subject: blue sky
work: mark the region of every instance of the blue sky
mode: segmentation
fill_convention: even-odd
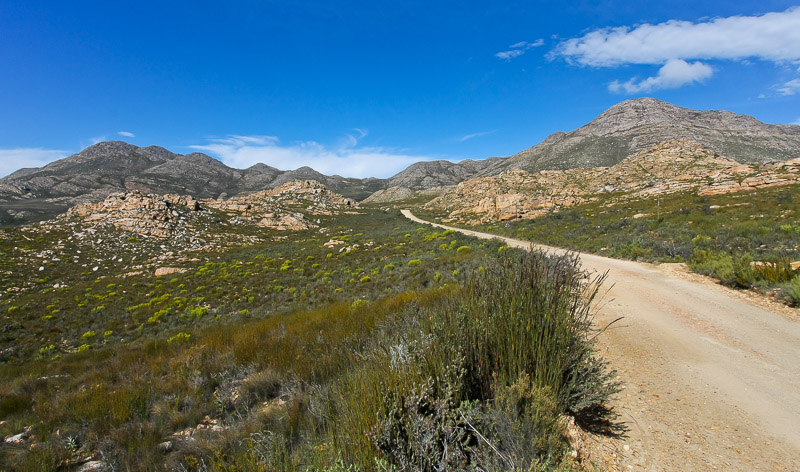
[[[772,123],[800,123],[800,10],[789,1],[701,2],[522,1],[518,2],[329,1],[131,2],[0,1],[0,176],[22,167],[39,166],[102,140],[122,140],[141,146],[156,144],[180,153],[202,151],[240,169],[261,161],[285,170],[308,164],[326,174],[388,177],[416,160],[480,158],[510,155],[535,144],[555,131],[568,131],[585,124],[608,107],[625,99],[648,95],[694,109],[726,109]]]

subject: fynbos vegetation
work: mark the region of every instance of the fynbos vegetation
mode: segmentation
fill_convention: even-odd
[[[587,279],[574,258],[521,253],[494,242],[480,242],[449,232],[414,225],[393,213],[361,210],[322,218],[319,228],[287,234],[253,233],[244,245],[235,228],[221,227],[220,238],[231,234],[231,245],[172,254],[169,244],[104,226],[86,240],[74,236],[86,228],[64,224],[3,229],[2,257],[8,272],[3,277],[0,383],[0,433],[9,439],[0,450],[2,468],[12,470],[59,470],[89,463],[112,470],[528,470],[573,467],[563,419],[569,415],[586,428],[610,431],[614,428],[607,400],[617,387],[593,350],[590,309],[600,281]],[[153,275],[153,267],[168,263],[175,269],[162,276]],[[95,257],[106,262],[82,267],[84,258]],[[142,268],[131,267],[135,256]],[[102,251],[97,240],[109,243]]]

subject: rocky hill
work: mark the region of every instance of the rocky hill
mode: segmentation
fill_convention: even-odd
[[[676,139],[686,139],[694,141],[740,163],[753,164],[786,160],[800,156],[800,126],[765,124],[752,117],[725,111],[698,111],[680,107],[652,98],[640,98],[622,102],[608,109],[588,124],[569,133],[559,132],[551,135],[539,144],[493,164],[480,172],[480,176],[495,175],[510,169],[528,170],[587,168],[615,165],[627,157],[665,141]]]
[[[417,163],[386,181],[385,188],[370,196],[365,203],[382,203],[424,196],[419,190],[447,187],[472,178],[495,176],[513,169],[535,172],[545,170],[585,169],[614,166],[628,157],[669,140],[690,140],[739,163],[752,164],[783,161],[800,156],[800,126],[765,124],[752,117],[725,111],[698,111],[680,107],[651,98],[641,98],[624,101],[610,108],[586,125],[571,132],[556,132],[539,144],[506,158],[492,158],[480,161],[463,161],[457,164],[444,161]]]
[[[111,193],[101,202],[85,202],[69,209],[64,216],[79,220],[85,225],[111,225],[125,231],[148,237],[169,238],[180,232],[191,231],[196,225],[198,218],[212,209],[217,211],[217,220],[228,224],[255,226],[283,231],[292,231],[308,229],[316,226],[313,216],[331,215],[337,212],[357,207],[357,203],[327,189],[324,185],[312,180],[297,180],[288,182],[275,189],[261,191],[228,199],[196,199],[190,195],[167,194],[163,195],[145,194],[137,190]],[[195,237],[206,237],[211,236],[200,232]]]
[[[313,179],[351,198],[362,199],[380,188],[381,181],[377,179],[355,179],[336,176],[326,176],[306,167],[291,171],[282,171],[263,164],[258,164],[246,169],[234,169],[211,157],[200,153],[181,155],[156,146],[139,147],[122,142],[114,141],[93,145],[76,154],[36,169],[22,169],[0,180],[0,225],[48,218],[80,203],[101,201],[111,193],[135,190],[147,194],[189,194],[199,198],[215,198],[232,196],[278,187],[290,181]]]
[[[614,198],[637,199],[688,191],[703,195],[719,194],[800,183],[800,158],[780,162],[757,165],[742,164],[719,154],[716,150],[701,145],[691,140],[671,140],[656,145],[631,156],[614,166],[585,169],[528,171],[513,169],[495,176],[474,178],[449,189],[424,206],[429,209],[447,213],[447,221],[475,224],[537,217],[560,208],[597,200],[604,195]]]

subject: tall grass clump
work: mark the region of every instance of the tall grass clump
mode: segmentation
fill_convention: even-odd
[[[593,430],[614,432],[613,415],[607,402],[618,389],[612,374],[594,353],[591,307],[604,277],[590,279],[581,271],[577,257],[518,252],[473,271],[465,286],[427,306],[406,306],[402,316],[390,319],[375,338],[372,353],[358,356],[362,361],[335,385],[330,401],[327,444],[331,444],[339,457],[366,470],[373,470],[375,458],[381,457],[400,470],[538,470],[568,462],[561,415],[573,415],[579,424]]]

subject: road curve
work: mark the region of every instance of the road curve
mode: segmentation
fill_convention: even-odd
[[[601,353],[617,370],[625,388],[616,400],[616,406],[631,431],[613,461],[626,470],[668,471],[683,470],[769,470],[800,471],[800,323],[796,319],[770,310],[716,284],[668,269],[669,265],[659,266],[584,254],[580,257],[585,270],[609,274],[596,317],[597,324],[602,326],[623,315],[624,319],[610,328],[600,338]],[[535,247],[559,253],[563,250],[514,239],[428,222],[415,217],[409,210],[402,210],[403,215],[415,222],[427,224],[484,239],[499,238],[509,246],[527,249]]]

